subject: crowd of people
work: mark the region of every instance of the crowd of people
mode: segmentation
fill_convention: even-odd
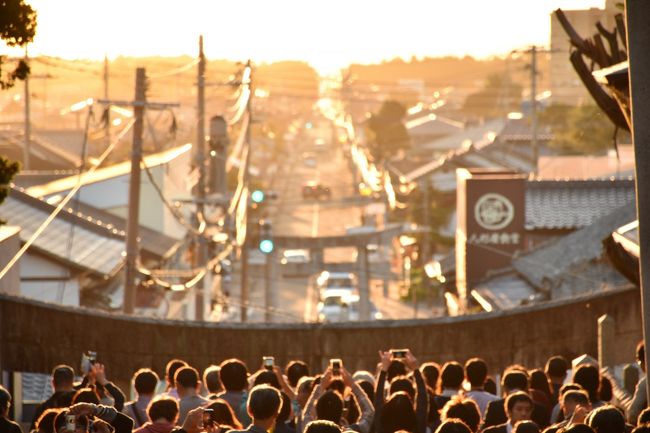
[[[283,369],[276,365],[273,357],[265,357],[260,368],[251,375],[246,364],[238,359],[229,359],[205,369],[202,373],[181,359],[168,361],[164,375],[165,390],[158,391],[161,381],[154,370],[143,368],[134,373],[132,382],[136,398],[128,403],[122,390],[107,379],[105,366],[98,362],[92,363],[80,384],[75,384],[75,372],[71,366],[57,365],[52,372],[53,395],[37,407],[30,430],[36,433],[363,433],[650,433],[650,411],[647,407],[645,375],[639,382],[633,395],[626,392],[618,383],[609,369],[600,369],[592,363],[585,363],[571,370],[568,361],[560,356],[550,357],[544,368],[530,370],[521,365],[511,365],[503,373],[500,383],[501,395],[497,395],[497,384],[488,374],[488,365],[480,358],[469,359],[464,365],[448,361],[441,366],[433,362],[420,363],[409,349],[380,351],[376,371],[349,371],[340,359],[332,359],[324,371],[312,375],[310,367],[303,361],[293,360]],[[21,426],[9,419],[11,395],[0,385],[0,433],[22,433]],[[640,342],[636,355],[641,369],[645,364],[644,347]]]

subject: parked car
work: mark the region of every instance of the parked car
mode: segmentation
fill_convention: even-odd
[[[323,199],[331,199],[331,193],[330,188],[317,182],[311,181],[304,184],[302,188],[302,199],[314,199],[318,200]]]

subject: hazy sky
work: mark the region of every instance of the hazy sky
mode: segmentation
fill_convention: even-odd
[[[207,57],[237,60],[250,58],[258,62],[285,59],[306,60],[323,72],[331,72],[352,62],[367,63],[397,57],[454,55],[461,56],[467,54],[479,57],[506,53],[513,49],[532,44],[548,45],[550,29],[550,14],[555,8],[574,9],[604,6],[604,0],[293,0],[237,0],[228,2],[219,0],[26,0],[39,12],[36,41],[29,48],[31,54],[44,54],[72,59],[81,58],[99,59],[106,53],[111,57],[122,55],[132,56],[196,54],[198,35],[204,34]]]

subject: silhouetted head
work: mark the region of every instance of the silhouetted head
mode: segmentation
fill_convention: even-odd
[[[465,363],[465,376],[468,381],[472,387],[483,387],[487,376],[488,371],[486,362],[479,358],[472,358]]]
[[[242,429],[242,425],[238,420],[231,407],[225,400],[218,398],[213,401],[206,407],[213,410],[211,417],[212,421],[217,424],[223,426],[230,426],[236,429]]]
[[[444,405],[441,414],[441,420],[454,419],[461,419],[470,429],[474,433],[478,431],[479,426],[481,419],[481,415],[477,404],[471,399],[455,396]]]
[[[151,401],[147,409],[147,413],[151,421],[154,422],[162,418],[171,423],[175,424],[178,418],[179,410],[179,405],[175,398],[162,396]]]
[[[172,359],[167,363],[165,371],[165,379],[170,387],[174,387],[174,380],[177,370],[184,366],[189,365],[185,361],[178,359]]]
[[[421,365],[420,370],[425,380],[427,386],[434,390],[437,388],[438,381],[440,373],[440,367],[437,363],[433,362],[428,362]]]
[[[456,419],[448,419],[441,423],[436,430],[435,433],[472,433],[470,429],[462,420]]]
[[[219,372],[220,368],[215,365],[211,365],[204,370],[203,375],[203,382],[205,386],[209,393],[215,394],[221,391],[221,383],[219,377]]]
[[[305,428],[304,433],[341,433],[341,429],[338,424],[330,421],[324,420],[316,420],[318,421],[313,421],[308,424]]]
[[[589,364],[583,364],[578,367],[574,373],[573,378],[573,382],[582,386],[585,391],[589,394],[590,401],[593,403],[599,401],[598,391],[600,384],[600,374],[598,369],[595,365]]]
[[[413,401],[415,398],[415,389],[412,382],[405,376],[396,376],[390,383],[389,392],[389,396],[397,392],[402,391],[406,392]]]
[[[460,363],[453,361],[445,363],[443,366],[440,377],[440,385],[441,389],[460,389],[461,386],[464,379],[464,368]]]
[[[338,424],[340,422],[343,412],[344,405],[343,403],[343,399],[338,391],[332,390],[327,390],[318,399],[316,405],[316,412],[318,420],[327,420]]]
[[[513,432],[516,433],[540,433],[540,430],[537,424],[532,421],[521,421],[515,424]]]
[[[249,415],[255,420],[268,420],[277,418],[281,407],[281,393],[276,389],[266,384],[256,386],[252,389],[249,395],[247,405]]]
[[[247,380],[248,374],[247,367],[241,360],[232,358],[224,361],[220,365],[219,377],[224,387],[227,391],[242,391],[248,388],[248,384]]]
[[[306,363],[302,361],[298,360],[293,360],[288,363],[286,367],[286,372],[288,381],[291,386],[295,388],[301,378],[305,376],[309,376],[309,369]]]
[[[624,415],[615,407],[611,405],[605,405],[594,410],[587,415],[586,423],[597,433],[625,433],[626,430],[625,419]]]
[[[414,432],[416,425],[416,418],[412,400],[406,392],[397,392],[389,397],[384,405],[380,415],[380,421],[377,433],[392,433],[401,430],[405,430],[409,432]]]
[[[151,395],[155,394],[156,388],[158,384],[159,379],[157,374],[152,370],[147,368],[143,368],[135,372],[133,376],[133,382],[135,390],[138,395]]]

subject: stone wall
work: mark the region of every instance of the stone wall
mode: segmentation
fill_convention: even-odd
[[[85,350],[96,350],[100,361],[105,362],[111,378],[124,384],[136,369],[147,366],[162,374],[166,362],[173,357],[180,357],[199,369],[231,357],[241,358],[253,369],[259,366],[263,355],[274,355],[281,365],[294,358],[303,359],[315,369],[325,366],[330,357],[341,357],[346,366],[356,369],[375,369],[378,349],[409,347],[421,361],[435,360],[440,363],[454,359],[463,362],[473,356],[484,357],[494,374],[515,361],[530,367],[543,366],[549,355],[560,354],[570,359],[585,352],[597,357],[597,318],[606,313],[616,320],[615,363],[632,362],[635,344],[641,339],[642,330],[639,293],[637,287],[600,293],[564,301],[554,301],[507,311],[437,319],[320,325],[316,324],[249,324],[222,324],[151,320],[88,310],[56,306],[0,294],[0,370],[13,371],[48,372],[58,363],[67,363],[78,369],[81,353]]]

